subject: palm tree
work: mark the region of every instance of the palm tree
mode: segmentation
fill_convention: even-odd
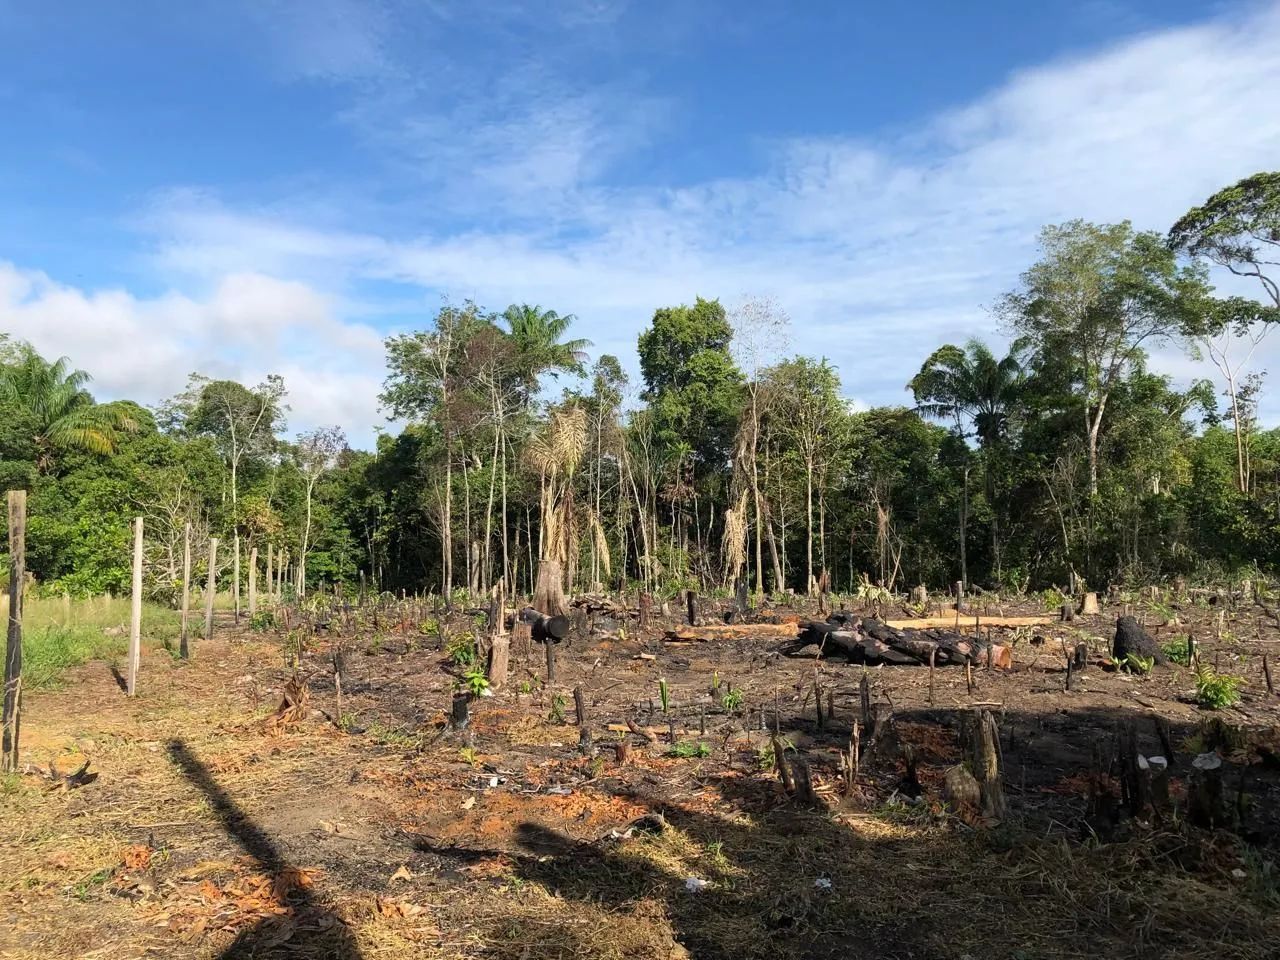
[[[1000,576],[1001,564],[999,514],[995,503],[994,474],[991,461],[995,450],[1002,444],[1008,432],[1011,412],[1018,401],[1024,386],[1025,376],[1019,356],[1019,347],[1016,343],[1008,355],[998,360],[984,342],[971,338],[963,348],[948,344],[935,351],[908,385],[915,395],[918,409],[922,414],[940,419],[953,419],[961,436],[965,436],[964,421],[969,420],[983,455],[986,493],[992,512],[992,545],[996,577]],[[962,575],[964,580],[964,525],[967,519],[967,489],[968,471],[965,467],[965,496],[962,505],[961,535]]]
[[[592,345],[588,339],[561,340],[575,319],[573,315],[560,315],[552,310],[543,310],[537,305],[511,304],[503,314],[509,333],[517,348],[524,375],[532,388],[540,374],[548,373],[557,378],[562,371],[582,375],[587,357],[586,349]]]
[[[138,428],[137,422],[125,407],[114,404],[97,404],[84,386],[92,379],[86,371],[70,369],[70,359],[63,357],[52,363],[46,362],[30,345],[23,345],[16,362],[0,367],[0,399],[13,408],[32,440],[36,468],[42,475],[51,472],[61,454],[73,452],[107,455],[116,452],[119,432],[132,432]]]

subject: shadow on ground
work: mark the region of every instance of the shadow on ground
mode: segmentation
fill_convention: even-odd
[[[308,887],[291,883],[282,899],[291,910],[288,916],[265,920],[242,932],[218,955],[220,960],[274,957],[309,958],[316,960],[360,960],[361,955],[351,932],[343,920],[317,899]],[[289,876],[295,870],[284,858],[270,836],[249,818],[214,779],[209,770],[181,741],[174,739],[168,743],[169,755],[182,774],[202,793],[222,827],[268,875],[278,878]]]

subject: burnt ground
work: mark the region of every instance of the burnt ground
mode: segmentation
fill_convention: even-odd
[[[1280,700],[1266,693],[1261,654],[1280,648],[1280,628],[1263,605],[1181,604],[1179,626],[1156,627],[1171,611],[1162,605],[1135,608],[1161,640],[1192,632],[1205,661],[1247,680],[1239,706],[1210,713],[1194,704],[1194,673],[1173,664],[1136,677],[1102,668],[1119,605],[1094,618],[1009,632],[1014,668],[975,672],[972,693],[961,668],[928,668],[872,668],[786,656],[778,640],[663,641],[664,620],[641,635],[634,617],[594,616],[591,629],[560,647],[555,681],[547,682],[541,647],[517,640],[506,686],[473,702],[470,735],[448,729],[449,704],[463,672],[444,649],[477,618],[402,603],[395,614],[339,616],[306,643],[297,666],[311,696],[294,722],[272,723],[302,630],[252,633],[228,625],[185,664],[158,650],[145,656],[137,700],[123,697],[107,663],[79,667],[62,690],[28,696],[23,716],[24,776],[7,779],[0,805],[0,953],[7,957],[183,957],[806,958],[1060,958],[1097,956],[1273,958],[1280,925]],[[1167,720],[1174,748],[1173,813],[1158,822],[1098,817],[1089,806],[1095,768],[1130,724],[1144,755],[1163,754],[1154,718]],[[1009,816],[997,825],[945,806],[943,772],[961,760],[958,729],[976,703],[999,718]],[[851,792],[841,782],[840,751],[847,749],[865,672],[874,702],[893,708],[899,740],[917,755],[922,798],[903,797],[901,756],[867,757]],[[1184,822],[1190,760],[1216,745],[1225,758],[1225,782],[1240,823],[1213,832]],[[767,743],[774,729],[812,767],[819,803],[806,805],[782,792]],[[1064,642],[1088,641],[1092,663],[1065,691]],[[49,778],[50,763],[64,776],[87,758],[98,779],[69,789]],[[573,688],[582,687],[592,743],[584,748],[574,717]],[[835,709],[820,727],[814,706],[815,679]],[[341,708],[332,667],[334,646],[346,651]],[[657,738],[612,730],[631,721]],[[659,679],[666,679],[669,710],[662,709]],[[778,607],[781,619],[814,612]],[[1041,613],[1026,603],[1005,613]]]

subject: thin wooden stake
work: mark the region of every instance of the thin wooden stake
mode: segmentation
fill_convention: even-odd
[[[936,647],[930,650],[929,665],[929,703],[932,707],[935,702],[935,688],[934,684],[935,676],[936,654]]]
[[[248,601],[248,615],[252,619],[257,611],[257,569],[258,553],[256,545],[250,548],[247,585]]]
[[[179,644],[179,654],[181,659],[187,659],[189,655],[188,643],[189,629],[191,563],[191,523],[187,522],[184,527],[182,598],[181,620]]]
[[[126,681],[127,695],[131,697],[135,696],[137,676],[140,664],[140,639],[142,608],[143,538],[143,519],[137,516],[133,523],[134,531],[130,634]]]
[[[25,550],[26,490],[10,490],[8,496],[8,539],[10,556],[9,585],[9,608],[4,675],[3,707],[0,719],[3,729],[2,767],[4,772],[16,773],[18,769],[21,699],[24,588],[25,584]]]
[[[216,562],[218,542],[218,538],[210,538],[205,605],[205,622],[204,639],[207,641],[212,639],[213,631],[214,600],[216,591]]]
[[[1272,675],[1267,654],[1265,652],[1262,657],[1262,666],[1264,674],[1265,683],[1268,693],[1273,695],[1275,694]]]

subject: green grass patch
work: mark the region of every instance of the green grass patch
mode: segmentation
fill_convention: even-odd
[[[23,676],[26,689],[45,689],[57,686],[68,669],[92,660],[122,659],[127,653],[131,608],[128,598],[96,598],[67,602],[59,598],[27,598],[24,603]],[[142,618],[142,644],[149,648],[176,644],[180,629],[180,612],[153,604],[144,604]],[[193,614],[193,622],[198,623],[198,617]]]

